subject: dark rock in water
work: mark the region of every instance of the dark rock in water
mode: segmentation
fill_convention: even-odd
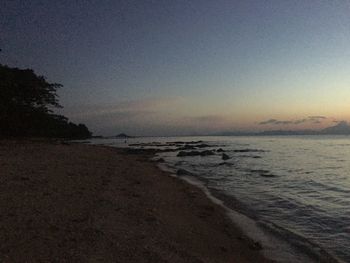
[[[185,142],[185,144],[196,144],[204,142],[200,140],[199,141],[195,141]]]
[[[223,153],[222,155],[222,159],[225,160],[231,159],[230,158],[227,154]]]
[[[191,145],[186,145],[184,146],[177,149],[179,150],[183,150],[181,151],[186,150],[192,150],[196,149],[196,147]]]
[[[156,160],[156,162],[163,163],[166,161],[162,158],[160,158]]]
[[[185,145],[177,149],[180,150],[195,150],[197,148],[206,148],[211,146],[207,144],[201,144],[197,145],[193,144],[188,144],[186,143]]]
[[[178,170],[177,170],[176,174],[181,176],[182,175],[191,175],[193,174],[188,171],[184,169],[180,169]]]
[[[158,149],[158,152],[174,152],[179,150],[176,149],[167,148],[163,149]]]
[[[200,152],[198,151],[192,151],[188,152],[184,151],[180,151],[177,155],[178,157],[191,156],[196,156],[200,155]]]
[[[198,144],[200,145],[196,145],[195,147],[200,148],[206,148],[211,146],[207,144]]]
[[[223,152],[225,151],[221,148],[220,148],[215,151],[219,152]]]
[[[221,166],[224,165],[228,166],[232,166],[235,164],[233,163],[226,162],[222,162],[217,165]]]
[[[212,151],[210,150],[207,150],[200,152],[200,156],[206,156],[212,155],[216,154]]]
[[[178,157],[191,156],[207,156],[216,154],[212,151],[210,150],[206,150],[204,151],[192,151],[188,152],[184,151],[180,151],[177,155]]]
[[[265,177],[271,177],[269,178],[274,177],[275,177],[275,175],[266,173],[261,173],[260,176]]]

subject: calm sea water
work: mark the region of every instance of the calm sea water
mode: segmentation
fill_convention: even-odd
[[[234,208],[251,218],[266,230],[282,238],[304,253],[308,254],[315,259],[324,251],[345,262],[350,262],[350,137],[338,136],[308,136],[284,137],[198,137],[154,138],[134,138],[127,143],[148,142],[193,141],[200,140],[210,145],[209,149],[216,150],[221,147],[230,158],[224,162],[222,158],[222,154],[217,151],[215,155],[202,157],[198,156],[177,157],[177,152],[166,152],[158,155],[166,160],[165,166],[174,171],[184,169],[191,173],[193,177],[200,181],[216,196],[223,199],[226,203],[241,204]],[[125,146],[124,140],[96,140],[95,143],[102,143],[117,146]]]

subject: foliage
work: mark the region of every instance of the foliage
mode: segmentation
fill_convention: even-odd
[[[0,136],[22,136],[76,138],[86,138],[91,136],[91,134],[85,125],[81,124],[77,125],[68,121],[66,117],[54,114],[52,109],[61,107],[58,101],[58,97],[56,91],[63,85],[55,83],[48,83],[44,77],[36,75],[32,69],[24,69],[12,68],[0,64]]]

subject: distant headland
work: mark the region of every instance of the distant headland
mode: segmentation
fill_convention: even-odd
[[[124,133],[121,133],[115,136],[112,137],[117,138],[119,138],[123,139],[130,138],[134,138],[134,136],[131,136]]]
[[[228,132],[224,132],[216,134],[214,135],[221,136],[267,136],[280,135],[284,136],[299,135],[350,135],[350,125],[345,121],[340,121],[340,122],[333,126],[328,127],[320,130],[271,130],[259,132],[247,132],[243,131],[235,132],[236,131]]]

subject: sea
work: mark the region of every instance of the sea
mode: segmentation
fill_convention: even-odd
[[[140,149],[162,149],[153,159],[160,160],[159,167],[182,179],[200,187],[215,201],[224,206],[229,216],[252,238],[262,244],[262,250],[267,256],[280,262],[350,262],[350,137],[346,136],[205,136],[201,137],[143,137],[124,139],[93,139],[89,143]],[[187,145],[194,146],[181,149],[185,152],[210,150],[212,155],[178,156],[181,147]],[[223,160],[223,154],[227,155],[228,160]]]

